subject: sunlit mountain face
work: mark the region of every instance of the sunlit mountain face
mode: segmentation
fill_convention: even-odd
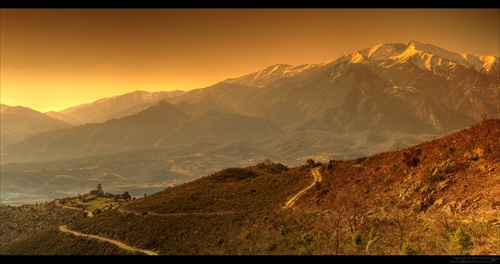
[[[292,166],[302,164],[310,158],[325,162],[332,159],[349,159],[407,147],[477,123],[482,119],[499,117],[499,58],[494,56],[479,56],[458,53],[430,44],[411,41],[407,44],[399,43],[380,44],[350,53],[320,64],[294,65],[277,64],[244,76],[223,80],[215,85],[190,91],[158,92],[138,91],[72,107],[58,112],[42,113],[26,108],[2,105],[2,186],[2,202],[29,194],[33,197],[51,197],[63,189],[65,194],[77,193],[95,187],[97,183],[105,181],[109,189],[133,188],[142,193],[141,185],[163,187],[192,180],[222,168],[252,165],[268,158]]]

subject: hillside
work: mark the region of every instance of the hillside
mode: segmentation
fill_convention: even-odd
[[[17,142],[22,140],[28,136],[39,132],[43,132],[72,127],[71,124],[57,119],[27,107],[17,106],[8,106],[2,104],[0,114],[1,121],[0,124],[1,129],[0,136],[0,146],[3,147],[11,143]]]
[[[399,150],[379,153],[361,158],[346,160],[331,160],[323,164],[310,159],[303,165],[291,168],[269,160],[252,166],[227,168],[203,177],[121,205],[113,210],[102,211],[93,217],[67,218],[64,223],[69,230],[119,241],[135,248],[150,250],[161,255],[404,255],[497,255],[500,250],[500,172],[500,119],[490,119],[444,136]],[[73,245],[82,238],[58,231],[58,223],[45,222],[47,231],[26,234],[13,240],[2,236],[1,255],[40,253],[46,247],[48,254],[74,255],[86,248],[95,248],[99,240],[88,238],[73,251],[65,245]],[[20,212],[11,206],[1,208],[3,216],[9,214],[4,224],[17,222],[23,228],[22,213],[14,217],[10,212]],[[54,202],[32,207],[32,211],[52,210]],[[301,194],[290,208],[284,206],[297,194]],[[113,253],[125,254],[117,247]]]
[[[113,119],[135,114],[153,105],[166,98],[175,97],[183,94],[185,91],[171,91],[149,92],[138,90],[127,94],[126,94],[103,98],[93,102],[68,108],[58,112],[60,114],[84,124],[89,123],[101,123]]]

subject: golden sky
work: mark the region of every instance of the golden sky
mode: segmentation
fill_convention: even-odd
[[[500,9],[343,9],[339,8],[325,9],[104,9],[12,9],[1,9],[1,64],[0,103],[13,106],[20,105],[40,111],[56,111],[102,98],[138,90],[155,91],[180,89],[187,90],[209,86],[225,79],[247,74],[277,63],[297,65],[309,63],[321,63],[355,51],[381,43],[407,43],[413,40],[436,45],[451,51],[476,55],[500,55]]]

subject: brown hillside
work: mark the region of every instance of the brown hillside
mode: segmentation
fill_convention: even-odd
[[[316,190],[308,192],[306,196],[297,202],[297,207],[306,210],[328,210],[334,213],[346,212],[346,216],[350,218],[353,230],[358,225],[367,224],[366,218],[382,220],[399,218],[408,220],[407,227],[411,239],[423,242],[426,233],[417,233],[418,227],[411,226],[410,219],[423,229],[433,227],[435,231],[441,228],[449,232],[454,231],[459,226],[469,226],[471,233],[474,226],[482,225],[486,233],[496,238],[497,244],[500,234],[500,119],[493,119],[484,121],[469,128],[458,131],[441,138],[419,144],[403,150],[383,153],[348,161],[331,161],[321,167],[323,181],[316,186]],[[473,254],[484,254],[491,253],[491,247],[480,247],[488,242],[479,240]],[[413,235],[409,230],[413,228]]]
[[[112,210],[97,212],[94,217],[62,219],[69,230],[115,240],[137,249],[154,251],[161,255],[465,255],[498,255],[500,246],[500,120],[492,119],[433,140],[404,149],[351,160],[332,160],[324,164],[309,160],[300,167],[290,168],[270,160],[244,168],[228,168],[178,186],[128,202]],[[51,232],[46,234],[39,233],[1,245],[0,254],[30,253],[25,248],[52,249],[64,239],[73,244],[78,237]],[[64,247],[64,254],[77,254],[87,247],[96,247],[90,239],[88,245],[78,243],[78,253]],[[39,207],[44,211],[50,207]]]
[[[393,195],[403,201],[413,201],[412,207],[415,212],[435,212],[443,210],[453,213],[472,215],[476,218],[488,216],[496,206],[500,205],[500,166],[500,120],[492,119],[459,131],[444,137],[430,141],[399,151],[387,152],[349,161],[332,161],[321,170],[324,180],[320,189],[320,201],[330,199],[332,195],[338,192],[337,186],[351,186],[351,188],[365,191],[373,205],[382,202],[388,202]]]
[[[416,254],[494,254],[500,247],[499,238],[500,224],[500,179],[498,171],[500,167],[500,119],[485,121],[469,128],[460,130],[443,137],[404,149],[352,160],[332,160],[326,164],[311,162],[298,168],[271,170],[276,164],[270,162],[244,168],[230,168],[133,202],[125,206],[126,210],[156,214],[175,213],[202,213],[255,212],[246,216],[248,222],[250,218],[259,219],[259,214],[274,215],[299,234],[317,232],[334,236],[330,240],[339,242],[336,246],[325,251],[329,254]],[[290,210],[280,210],[290,198],[312,183],[311,168],[320,166],[322,181],[304,193]],[[472,237],[473,248],[457,250],[454,232],[463,226]],[[348,247],[349,239],[357,234],[364,239],[360,245],[364,249]],[[255,223],[240,227],[240,232],[252,232],[243,230],[259,230],[259,223]],[[411,247],[415,251],[403,252],[404,246]]]

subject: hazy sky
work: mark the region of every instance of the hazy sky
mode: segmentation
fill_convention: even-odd
[[[381,43],[407,43],[413,40],[436,45],[452,51],[477,55],[500,55],[500,9],[295,9],[1,9],[1,71],[0,102],[12,106],[21,105],[40,111],[61,110],[71,106],[91,102],[101,98],[141,90],[152,91],[201,88],[212,85],[227,78],[237,77],[260,70],[273,64],[282,63],[295,65],[324,62],[352,52]]]

